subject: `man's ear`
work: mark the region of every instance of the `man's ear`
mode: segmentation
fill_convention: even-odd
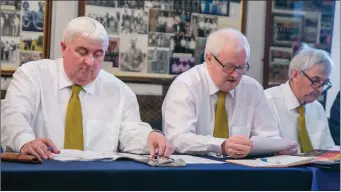
[[[206,53],[205,56],[205,62],[209,64],[211,62],[212,56],[210,53]]]
[[[66,45],[64,41],[61,41],[61,48],[62,52],[64,52],[66,48]]]
[[[291,78],[293,81],[293,82],[297,83],[298,81],[298,77],[299,77],[301,72],[298,71],[294,69],[293,71],[292,69]]]

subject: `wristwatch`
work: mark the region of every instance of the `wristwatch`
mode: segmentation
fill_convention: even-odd
[[[158,132],[165,136],[165,134],[161,131],[156,129],[152,129],[151,133],[152,132]]]

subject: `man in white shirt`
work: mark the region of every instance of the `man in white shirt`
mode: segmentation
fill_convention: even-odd
[[[266,100],[262,86],[255,79],[242,75],[249,70],[248,60],[250,52],[250,48],[246,37],[238,31],[230,28],[231,29],[222,29],[210,34],[207,40],[205,51],[205,62],[192,68],[178,76],[174,81],[170,87],[163,103],[162,109],[163,121],[163,128],[166,135],[175,150],[180,153],[185,153],[205,155],[212,152],[230,156],[236,158],[242,158],[249,154],[253,144],[249,138],[252,136],[279,137],[279,129],[272,115]]]
[[[59,153],[61,149],[73,149],[97,151],[119,151],[137,153],[150,153],[152,158],[157,152],[161,156],[168,156],[172,153],[172,149],[163,134],[152,130],[148,124],[141,122],[138,103],[135,94],[121,81],[113,75],[101,70],[105,52],[108,46],[108,35],[103,26],[97,21],[89,17],[78,17],[69,22],[64,32],[64,38],[61,44],[63,58],[52,60],[47,59],[30,62],[17,69],[8,88],[6,98],[2,101],[1,116],[1,138],[2,146],[5,151],[12,151],[31,154],[44,159],[52,158],[52,153]]]
[[[273,114],[280,128],[281,137],[295,141],[299,144],[298,148],[299,152],[307,152],[313,149],[327,149],[335,146],[329,130],[328,123],[323,106],[316,100],[323,92],[331,87],[329,79],[332,70],[333,62],[326,51],[317,49],[304,45],[302,48],[292,60],[289,67],[289,79],[285,84],[267,89],[265,92],[267,99]]]

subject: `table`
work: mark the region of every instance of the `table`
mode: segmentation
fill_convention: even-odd
[[[185,167],[151,167],[147,165],[131,161],[125,161],[105,162],[101,161],[87,162],[60,162],[52,160],[47,160],[42,164],[24,164],[5,162],[1,162],[1,189],[4,190],[102,190],[129,190],[133,191],[156,190],[244,190],[252,191],[259,190],[310,190],[312,185],[312,171],[305,167],[283,168],[253,168],[232,164],[190,164]]]

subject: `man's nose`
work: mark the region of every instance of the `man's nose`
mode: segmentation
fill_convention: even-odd
[[[94,58],[93,55],[89,54],[91,55],[86,56],[85,61],[86,65],[91,66],[93,65]]]

